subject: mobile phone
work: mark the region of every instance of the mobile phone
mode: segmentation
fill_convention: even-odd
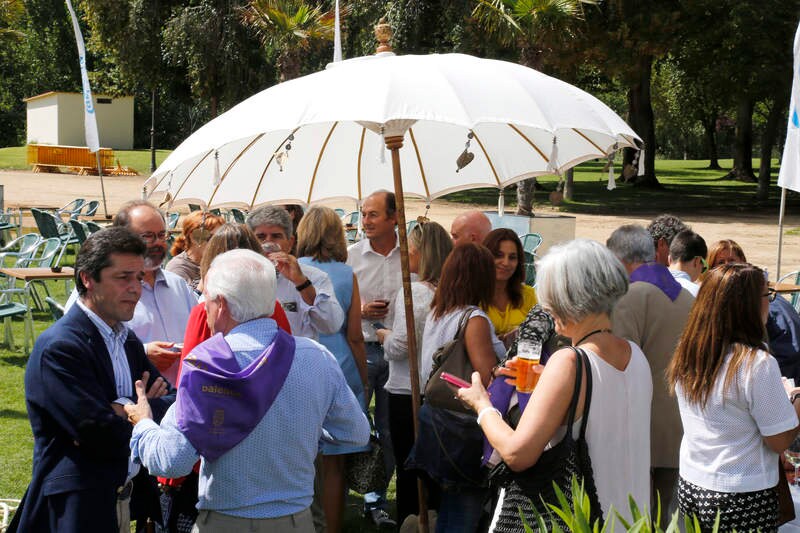
[[[387,329],[385,325],[380,322],[374,322],[370,325],[376,330],[383,329]]]
[[[470,383],[456,376],[446,372],[442,372],[439,377],[444,380],[448,383],[458,388],[468,388],[472,386]]]

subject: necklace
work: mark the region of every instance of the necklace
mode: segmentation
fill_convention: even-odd
[[[584,342],[586,339],[596,334],[601,333],[611,333],[611,329],[607,328],[603,328],[601,329],[597,329],[588,333],[575,343],[574,342],[574,346],[577,346]]]

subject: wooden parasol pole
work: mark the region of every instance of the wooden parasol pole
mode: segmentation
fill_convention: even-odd
[[[412,412],[415,437],[418,433],[418,418],[420,394],[418,351],[416,340],[410,272],[404,203],[399,150],[403,145],[403,136],[385,137],[385,146],[391,151],[392,165],[397,211],[397,219],[401,259],[402,281],[406,319],[407,337],[407,342],[412,402]],[[425,533],[429,532],[427,504],[427,492],[422,480],[417,478],[419,511],[418,518],[418,531]],[[397,465],[399,469],[403,465]]]

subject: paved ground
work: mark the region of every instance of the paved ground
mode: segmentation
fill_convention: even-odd
[[[682,214],[684,219],[710,244],[722,238],[733,238],[743,247],[750,261],[760,266],[768,268],[773,278],[776,269],[777,231],[777,213],[755,214],[735,213],[729,216],[708,216],[701,213]],[[36,174],[29,172],[1,171],[0,182],[4,187],[5,206],[42,206],[59,207],[76,197],[101,200],[101,191],[99,178],[95,176],[80,176],[65,174]],[[652,216],[639,218],[634,217],[605,215],[582,215],[576,215],[576,236],[594,239],[603,242],[617,226],[627,223],[646,224]],[[142,176],[127,177],[104,177],[108,212],[114,214],[119,206],[127,200],[141,197],[142,185],[146,178]],[[449,229],[450,223],[457,214],[474,206],[438,201],[433,201],[429,216]],[[800,269],[800,235],[784,235],[782,273]],[[415,217],[425,211],[424,203],[417,200],[406,200],[407,218]],[[800,227],[800,216],[792,215],[787,217],[786,228]],[[355,202],[349,204],[339,201],[328,205],[349,210],[355,209]],[[34,226],[32,219],[28,219],[26,225]],[[102,203],[97,214],[103,214]]]

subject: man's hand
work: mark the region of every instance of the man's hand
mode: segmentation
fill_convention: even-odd
[[[164,378],[159,376],[159,377],[155,379],[152,385],[148,389],[146,395],[148,399],[157,399],[167,394],[169,388],[169,384]],[[142,376],[142,380],[146,385],[149,381],[149,372],[145,371]]]
[[[306,275],[301,270],[296,258],[292,255],[284,252],[273,252],[267,256],[275,265],[278,272],[290,281],[295,285],[299,285],[306,281]]]
[[[125,407],[120,404],[116,403],[111,403],[112,410],[113,410],[116,415],[124,419],[128,419],[128,415],[124,408]],[[76,440],[76,444],[77,446],[77,442]]]
[[[163,341],[153,341],[145,345],[145,350],[148,358],[157,369],[162,372],[171,367],[180,357],[180,350],[176,350],[175,343]]]
[[[147,392],[145,391],[146,381],[149,377],[149,372],[144,372],[141,380],[137,380],[135,383],[135,388],[137,395],[137,403],[132,405],[127,405],[123,407],[127,415],[128,420],[134,425],[144,419],[152,419],[152,412],[148,400]]]
[[[366,320],[376,320],[385,318],[387,316],[389,303],[388,300],[375,300],[362,305],[361,311],[362,318]]]

